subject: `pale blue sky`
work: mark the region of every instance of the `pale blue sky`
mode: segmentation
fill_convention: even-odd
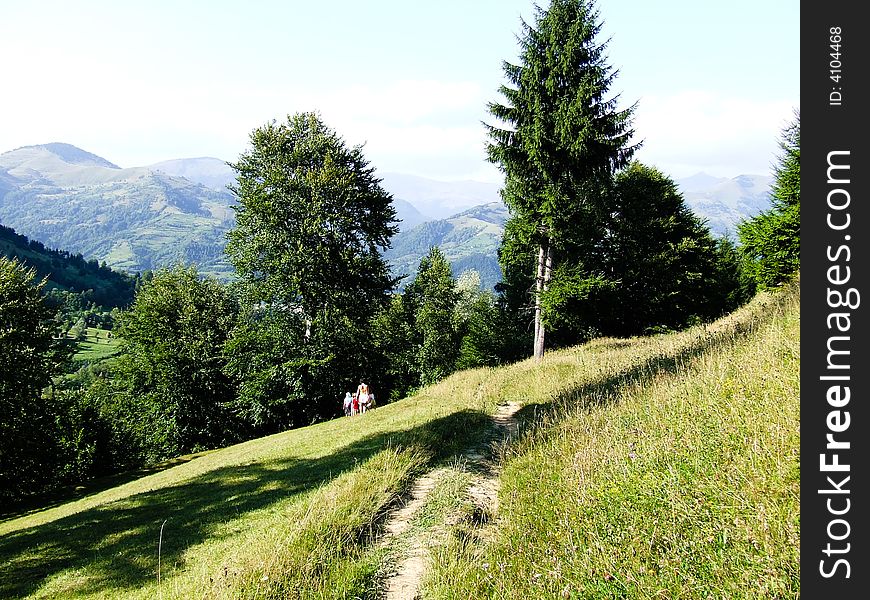
[[[498,172],[485,161],[483,120],[488,120],[485,102],[499,99],[496,89],[503,82],[501,61],[517,61],[520,18],[532,19],[531,0],[480,0],[256,1],[39,1],[0,0],[0,49],[4,63],[0,110],[0,151],[52,141],[70,142],[127,168],[168,159],[203,156],[233,160],[245,149],[251,129],[298,111],[315,110],[351,144],[365,143],[365,155],[381,172],[401,172],[441,179],[498,180]],[[768,174],[776,156],[779,132],[799,106],[799,0],[705,2],[686,0],[598,0],[610,65],[620,70],[611,91],[627,105],[638,100],[635,126],[645,145],[636,157],[678,179],[700,171],[730,177],[745,173]]]

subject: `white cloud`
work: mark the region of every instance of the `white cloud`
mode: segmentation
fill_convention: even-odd
[[[761,101],[737,96],[725,97],[702,91],[683,91],[669,96],[649,96],[641,99],[636,113],[635,126],[637,136],[645,141],[637,158],[656,166],[670,175],[681,178],[702,171],[712,175],[732,177],[744,173],[768,174],[776,159],[781,130],[792,117],[792,110],[797,107],[780,100]]]
[[[22,145],[59,141],[77,144],[123,166],[141,165],[171,158],[209,155],[233,161],[246,146],[250,131],[273,119],[279,121],[296,112],[314,110],[350,144],[364,144],[367,157],[376,165],[386,170],[416,172],[433,176],[462,177],[480,169],[485,161],[485,134],[479,120],[484,104],[482,88],[474,82],[443,82],[431,80],[402,80],[383,85],[355,85],[316,91],[285,87],[223,85],[218,78],[204,85],[163,82],[146,84],[130,72],[109,77],[95,77],[84,86],[88,94],[75,92],[83,86],[77,75],[43,81],[29,73],[23,93],[11,99],[1,120],[0,152]],[[9,116],[39,114],[38,120]]]

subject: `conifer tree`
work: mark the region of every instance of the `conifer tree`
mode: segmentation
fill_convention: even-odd
[[[774,183],[771,190],[772,208],[738,225],[738,234],[748,274],[762,288],[772,287],[785,281],[800,268],[800,115],[796,111],[794,119],[782,130],[780,143],[781,153],[774,169]]]
[[[404,294],[414,308],[415,329],[419,332],[420,343],[417,352],[418,369],[421,385],[427,385],[435,382],[452,372],[455,368],[459,350],[459,341],[457,333],[455,317],[457,304],[459,297],[449,263],[443,253],[437,246],[433,246],[421,260],[417,275]]]
[[[531,241],[536,247],[534,355],[539,358],[544,354],[544,316],[540,297],[547,290],[557,262],[568,257],[561,256],[566,240],[571,239],[573,250],[593,250],[601,235],[600,222],[605,211],[598,189],[609,181],[613,172],[628,162],[636,147],[629,144],[633,131],[630,126],[633,107],[618,111],[616,98],[607,95],[616,75],[605,59],[606,42],[598,42],[596,38],[601,28],[593,0],[553,0],[546,10],[536,7],[535,24],[522,23],[519,64],[503,63],[507,83],[498,88],[505,102],[489,104],[489,112],[501,122],[487,127],[490,139],[488,150],[489,159],[505,173],[506,181],[502,195],[513,217],[525,220],[532,230]]]

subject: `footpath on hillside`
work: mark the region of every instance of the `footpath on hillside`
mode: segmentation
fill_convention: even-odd
[[[391,557],[392,570],[385,576],[384,585],[387,600],[413,600],[420,597],[420,586],[426,570],[430,549],[447,535],[447,528],[455,523],[461,517],[455,514],[425,526],[414,526],[414,521],[418,520],[433,491],[447,475],[449,469],[442,467],[429,471],[415,481],[404,503],[388,516],[381,543]],[[500,447],[516,435],[518,426],[514,415],[521,407],[516,403],[501,404],[493,418],[492,433],[486,443],[466,450],[462,455],[463,469],[473,475],[469,484],[463,491],[474,505],[473,514],[485,516],[481,522],[493,519],[497,512],[500,463],[497,459]]]

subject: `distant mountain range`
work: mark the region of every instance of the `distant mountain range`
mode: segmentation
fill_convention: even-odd
[[[0,154],[0,222],[33,240],[108,264],[113,268],[135,272],[183,261],[196,263],[201,271],[227,280],[233,273],[223,254],[226,232],[233,226],[235,198],[226,187],[234,182],[234,172],[224,160],[208,157],[169,160],[142,167],[123,169],[105,159],[68,144],[55,143],[21,148]],[[495,255],[508,213],[499,196],[499,184],[471,181],[443,182],[399,173],[379,173],[384,188],[393,195],[401,230],[385,254],[396,275],[413,276],[420,260],[433,244],[441,247],[452,264],[456,276],[469,267],[478,270],[487,289],[501,278]],[[676,181],[689,207],[708,223],[714,235],[735,234],[736,223],[769,207],[768,191],[772,177],[759,175],[743,175],[733,178],[718,178],[701,173]]]
[[[107,263],[111,267],[132,272],[155,268],[183,260],[197,262],[203,272],[226,276],[232,271],[223,254],[224,236],[234,221],[234,214],[230,207],[235,199],[229,192],[212,189],[182,177],[178,177],[147,167],[122,169],[108,161],[68,144],[48,144],[26,147],[0,154],[0,176],[7,188],[0,198],[0,222],[33,240]]]
[[[382,179],[382,186],[394,196],[394,204],[403,230],[407,230],[419,224],[430,220],[447,218],[474,206],[500,201],[499,185],[473,181],[443,182],[410,175],[387,172],[379,175]],[[218,191],[226,191],[228,186],[235,182],[235,173],[228,163],[216,158],[202,157],[198,158],[172,160],[156,163],[147,167],[174,177],[181,177]]]
[[[773,182],[773,177],[764,175],[742,175],[732,178],[713,177],[704,173],[700,173],[690,177],[676,181],[688,206],[699,216],[707,221],[712,233],[717,236],[729,235],[732,239],[737,240],[737,223],[770,208],[770,188]]]
[[[432,246],[438,246],[450,262],[454,276],[458,277],[465,270],[474,269],[480,274],[482,288],[491,289],[501,278],[501,272],[497,259],[497,250],[501,241],[504,225],[509,215],[506,206],[500,201],[473,207],[448,218],[427,221],[394,237],[392,247],[385,252],[385,257],[393,267],[394,274],[407,276],[400,286],[407,284],[416,273],[421,258],[427,254]]]

